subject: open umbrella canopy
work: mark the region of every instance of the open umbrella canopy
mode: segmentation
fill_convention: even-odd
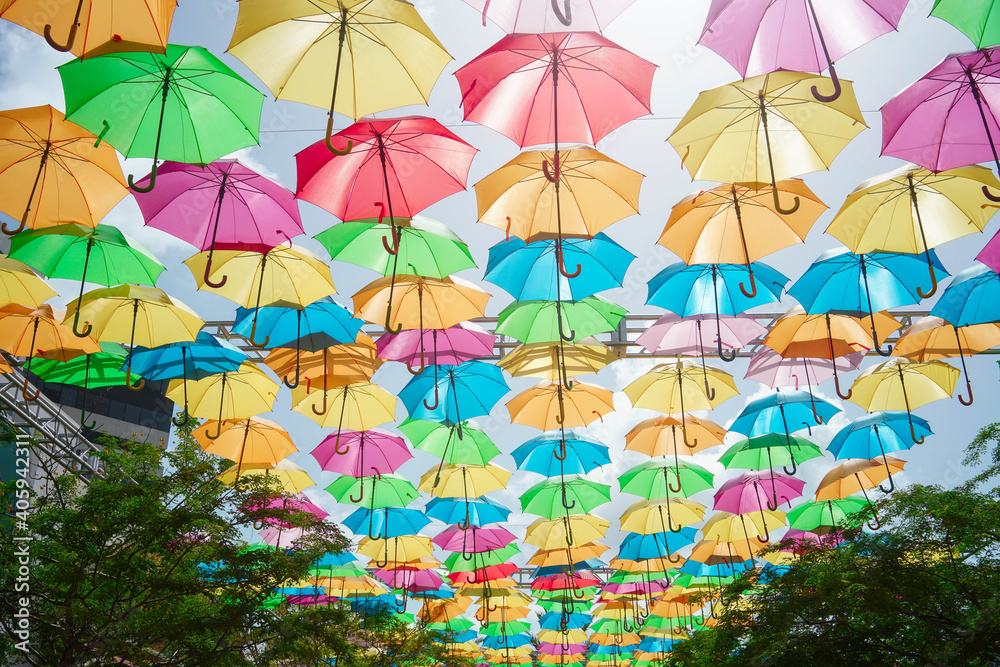
[[[686,410],[709,410],[739,394],[731,375],[713,367],[704,367],[685,360],[678,360],[674,362],[658,365],[626,386],[623,391],[635,407],[652,409],[669,413],[682,413]]]
[[[823,501],[806,502],[798,505],[790,510],[787,515],[790,528],[822,534],[830,532],[835,528],[847,525],[852,516],[867,509],[869,504],[866,500],[854,497],[836,499],[830,499]]]
[[[751,270],[746,266],[739,264],[704,264],[688,265],[681,263],[669,265],[649,280],[647,303],[661,307],[680,316],[715,314],[720,315],[737,315],[753,307],[777,301],[788,280],[785,276],[763,263],[755,262],[750,265],[758,288],[753,295],[737,286],[744,284],[749,291]]]
[[[459,365],[442,365],[427,367],[418,375],[412,378],[399,392],[399,397],[410,414],[410,418],[458,423],[467,418],[489,414],[492,408],[509,390],[500,368],[495,365],[479,361],[470,361]]]
[[[504,489],[511,476],[510,472],[493,464],[480,465],[462,464],[453,464],[446,466],[434,466],[421,476],[418,490],[426,492],[441,498],[461,496],[471,498]]]
[[[625,435],[626,441],[625,449],[642,453],[652,457],[672,455],[689,455],[705,449],[722,445],[726,430],[713,422],[686,414],[684,422],[673,416],[661,415],[641,422]],[[684,444],[684,429],[697,444],[694,447]]]
[[[941,19],[950,23],[967,35],[977,48],[987,47],[1000,43],[1000,17],[997,13],[994,0],[975,0],[971,2],[951,0],[935,0],[930,15]]]
[[[777,502],[770,502],[778,498],[790,504],[790,500],[801,496],[805,485],[804,481],[785,474],[773,474],[753,471],[744,473],[722,484],[714,495],[713,509],[738,514],[762,511],[765,507],[771,509],[773,504],[776,508]]]
[[[544,480],[532,486],[519,497],[523,512],[534,514],[548,519],[552,519],[569,514],[588,514],[595,508],[610,501],[610,486],[592,481],[578,475],[562,477],[560,481]]]
[[[365,507],[360,507],[343,520],[342,524],[357,535],[365,534],[372,538],[381,537],[385,538],[416,534],[430,524],[430,520],[419,510],[388,506],[383,508],[373,509]]]
[[[368,382],[359,382],[345,385],[329,391],[301,384],[292,391],[293,410],[303,413],[324,427],[329,428],[363,431],[394,420],[397,398],[374,383]]]
[[[414,373],[418,371],[428,364],[458,364],[492,354],[497,337],[483,329],[478,325],[463,321],[445,329],[406,329],[396,334],[385,333],[375,341],[380,358],[406,363]]]
[[[280,377],[284,378],[286,386],[293,387],[299,382],[325,384],[329,388],[351,383],[370,381],[377,370],[384,361],[377,357],[374,342],[367,336],[360,334],[355,342],[331,345],[314,352],[305,351],[302,339],[297,340],[294,347],[272,349],[263,362]],[[296,378],[291,381],[287,380],[291,376]]]
[[[210,419],[194,430],[192,435],[205,451],[224,457],[244,465],[254,463],[270,463],[275,465],[298,450],[287,431],[275,422],[256,416],[252,416],[248,418],[220,423]],[[209,436],[213,431],[219,433],[213,438]]]
[[[550,300],[516,301],[507,306],[498,316],[497,333],[508,336],[527,344],[564,341],[569,342],[613,330],[627,313],[627,309],[599,296],[589,296],[579,301],[554,301]]]
[[[243,362],[238,371],[212,375],[200,380],[170,380],[166,396],[180,405],[186,395],[189,414],[194,417],[215,418],[220,422],[245,419],[258,414],[271,412],[279,386],[251,362]],[[221,422],[217,427],[216,434],[221,433]]]
[[[802,437],[787,435],[783,433],[763,433],[740,441],[731,446],[719,459],[726,468],[741,468],[755,470],[764,470],[806,461],[810,459],[822,456],[822,452],[818,446]]]
[[[702,521],[705,508],[702,504],[685,498],[661,498],[638,500],[624,511],[621,518],[623,530],[646,535],[654,533],[671,534],[668,540],[679,539],[686,540],[681,544],[665,543],[673,548],[667,551],[673,551],[693,541],[694,530],[687,536],[674,529],[674,526],[683,527]],[[631,553],[627,551],[622,557],[634,559],[653,556],[648,555],[642,556],[636,553]],[[664,555],[670,555],[666,552],[660,552]]]
[[[816,494],[816,500],[820,501],[843,498],[856,493],[861,493],[870,488],[876,487],[888,478],[894,473],[902,472],[905,464],[902,460],[892,457],[881,457],[873,460],[857,459],[843,462],[828,471],[819,484]]]
[[[931,316],[940,317],[957,327],[983,323],[1000,321],[1000,275],[982,264],[974,263],[953,278],[931,310]]]
[[[6,256],[0,256],[0,307],[15,304],[35,309],[57,294],[34,270],[22,262]]]
[[[523,424],[544,430],[551,430],[563,427],[571,428],[586,425],[614,411],[613,392],[599,386],[578,381],[574,382],[571,389],[566,389],[561,382],[543,381],[534,387],[520,393],[507,401],[507,407],[513,423]]]
[[[45,304],[32,308],[16,304],[11,304],[0,308],[0,349],[14,356],[31,358],[36,357],[61,361],[67,361],[81,355],[100,352],[99,343],[90,337],[77,337],[69,326],[62,323],[64,313]]]
[[[353,296],[355,315],[369,322],[389,325],[385,328],[392,333],[398,333],[403,329],[446,329],[463,321],[484,316],[486,304],[491,295],[472,284],[459,278],[447,277],[441,280],[408,274],[378,278],[359,290]]]
[[[836,433],[827,448],[838,459],[872,459],[890,452],[909,449],[915,444],[909,431],[911,420],[914,427],[914,433],[922,439],[932,433],[926,420],[902,411],[875,411],[855,420]]]
[[[254,322],[262,334],[258,337],[265,339],[264,348],[297,347],[303,350],[318,351],[333,345],[355,342],[364,322],[353,317],[348,310],[327,295],[307,304],[303,307],[271,306],[256,308],[238,308],[231,332],[253,339]]]
[[[520,470],[525,470],[541,474],[546,477],[553,477],[563,474],[585,474],[601,466],[611,463],[608,447],[595,440],[574,432],[555,434],[544,434],[528,440],[513,451],[511,455]]]
[[[569,345],[564,341],[555,343],[547,342],[521,344],[503,356],[496,364],[515,377],[537,377],[554,381],[579,375],[593,374],[619,358],[613,350],[593,337],[587,337]]]
[[[499,503],[486,497],[472,498],[446,498],[432,497],[428,501],[424,511],[427,517],[449,524],[469,522],[473,525],[481,526],[487,524],[506,521],[511,511]]]
[[[805,391],[781,388],[773,393],[751,401],[746,404],[740,414],[730,426],[730,430],[750,437],[772,433],[788,433],[824,423],[841,410],[832,404]]]
[[[131,352],[131,364],[133,372],[149,380],[156,380],[184,378],[194,380],[202,379],[213,374],[236,371],[247,358],[246,354],[227,341],[218,339],[204,331],[198,331],[194,341],[181,341],[152,348],[136,345]]]
[[[399,430],[405,434],[415,448],[429,453],[440,458],[446,464],[467,464],[484,465],[500,454],[500,450],[476,421],[467,420],[462,422],[461,436],[458,423],[445,423],[428,420],[417,420],[408,418],[398,425]]]
[[[260,478],[271,483],[277,484],[279,490],[289,493],[295,494],[315,484],[306,471],[293,462],[285,459],[273,464],[268,462],[260,463],[236,464],[217,476],[219,480],[230,486],[236,486],[241,478]]]
[[[89,291],[77,300],[71,301],[64,322],[81,320],[93,329],[93,336],[99,340],[117,342],[151,348],[182,341],[194,341],[204,322],[191,308],[157,288],[130,284]]]
[[[126,374],[123,369],[127,353],[123,346],[117,343],[100,343],[100,351],[78,356],[66,361],[61,361],[54,359],[37,359],[32,366],[32,372],[46,383],[69,384],[86,388],[95,388],[117,386],[123,386],[126,382]]]
[[[618,477],[622,492],[632,493],[647,498],[669,498],[670,494],[685,496],[690,496],[700,491],[713,488],[714,475],[706,469],[696,464],[685,461],[678,464],[671,459],[663,458],[654,458],[631,468]],[[674,479],[677,483],[677,488],[674,488]]]
[[[352,504],[370,508],[403,507],[420,496],[411,482],[394,474],[382,474],[356,478],[344,474],[325,488],[338,502]]]
[[[851,401],[870,411],[905,409],[908,414],[916,408],[953,395],[960,373],[958,369],[942,361],[916,362],[900,358],[893,358],[885,362],[868,368],[857,378],[852,386],[853,395]]]
[[[361,477],[372,474],[394,473],[403,463],[412,458],[410,451],[403,439],[389,432],[375,429],[364,431],[337,430],[327,436],[312,450],[312,454],[323,470],[337,472],[355,477]]]
[[[765,335],[768,330],[752,318],[745,316],[719,316],[716,323],[710,322],[715,317],[711,314],[688,315],[683,317],[668,311],[648,327],[637,337],[636,342],[655,354],[671,354],[704,357],[706,350],[710,352],[714,349],[723,348],[730,349],[746,347],[753,341]]]

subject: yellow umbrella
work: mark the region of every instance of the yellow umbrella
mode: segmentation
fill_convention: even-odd
[[[436,279],[415,275],[400,274],[376,279],[353,295],[356,317],[378,324],[382,322],[389,333],[397,333],[403,329],[446,329],[463,321],[484,316],[486,304],[490,295],[471,283],[459,278]]]
[[[911,437],[915,444],[922,444],[925,436],[916,436],[912,420],[912,410],[931,402],[952,396],[960,374],[958,369],[940,361],[916,362],[900,358],[893,358],[887,361],[866,369],[855,381],[852,387],[853,395],[850,400],[868,411],[877,411],[905,409],[910,420]]]
[[[443,69],[452,58],[426,25],[411,3],[392,0],[241,0],[236,26],[228,51],[249,67],[267,86],[277,99],[291,100],[331,110],[327,131],[328,147],[335,111],[355,119],[380,111],[413,104],[427,104],[431,90]]]
[[[598,542],[593,542],[570,547],[564,547],[554,550],[540,550],[527,560],[527,564],[540,567],[565,566],[571,565],[568,559],[572,556],[572,562],[578,562],[599,557],[610,548]]]
[[[306,385],[300,385],[292,390],[292,409],[305,415],[323,427],[357,431],[366,430],[394,420],[397,398],[374,383],[366,382],[346,384],[332,392],[319,391]]]
[[[315,484],[306,471],[296,464],[286,459],[274,464],[267,463],[245,464],[236,464],[219,475],[217,479],[230,486],[235,486],[241,477],[261,477],[267,480],[277,480],[282,490],[288,493],[297,493]]]
[[[526,618],[532,611],[528,606],[510,607],[503,606],[490,610],[483,606],[476,612],[475,617],[479,620],[485,623],[493,623],[517,620]],[[456,600],[467,599],[471,605],[471,598],[456,598]]]
[[[597,385],[576,381],[569,390],[560,382],[543,381],[534,387],[524,391],[515,396],[506,403],[512,422],[546,430],[584,426],[597,419],[603,420],[603,416],[614,410],[612,392]]]
[[[705,506],[695,501],[684,498],[659,498],[650,500],[643,499],[636,502],[623,512],[621,519],[622,529],[629,532],[634,532],[645,535],[672,530],[675,525],[679,528],[701,521],[705,511]]]
[[[230,423],[220,424],[213,420],[209,420],[193,431],[192,435],[205,451],[243,464],[256,463],[269,463],[276,464],[298,450],[285,430],[275,422],[255,416]],[[215,439],[209,438],[208,434],[213,428],[221,433]]]
[[[608,347],[593,337],[585,337],[571,344],[567,344],[561,341],[557,343],[535,343],[519,345],[496,363],[514,377],[536,377],[556,381],[572,376],[596,373],[620,357]]]
[[[178,0],[145,0],[130,2],[110,0],[87,0],[48,2],[41,0],[0,0],[0,16],[45,37],[50,46],[59,51],[68,51],[78,58],[90,57],[110,53],[131,51],[164,53],[173,14]]]
[[[855,96],[851,82],[842,80],[843,94],[832,102],[818,102],[811,93],[811,88],[829,86],[830,79],[814,74],[790,71],[779,71],[721,86],[701,93],[667,140],[678,152],[693,179],[743,183],[770,183],[775,211],[783,215],[792,215],[800,205],[800,196],[794,196],[792,206],[786,209],[779,202],[776,181],[827,168],[850,140],[867,127]]]
[[[374,566],[381,567],[391,559],[396,560],[403,560],[414,559],[431,555],[433,550],[431,538],[417,535],[405,535],[386,539],[372,539],[366,536],[361,539],[356,550],[358,554],[367,556],[375,561]]]
[[[237,371],[212,375],[200,380],[190,380],[176,379],[169,382],[166,396],[179,405],[187,397],[189,414],[196,417],[209,418],[217,415],[216,434],[211,434],[206,430],[205,437],[214,440],[222,435],[222,422],[243,419],[272,410],[279,386],[251,362],[245,360]]]
[[[965,406],[971,405],[974,399],[964,356],[976,354],[1000,345],[1000,323],[985,323],[956,327],[942,318],[928,315],[914,322],[899,338],[893,352],[895,356],[904,357],[917,362],[931,361],[958,356],[966,379],[968,398],[959,395],[958,399]]]
[[[475,184],[479,220],[528,241],[544,236],[555,237],[562,234],[592,236],[611,224],[638,212],[638,194],[643,175],[624,166],[591,148],[581,147],[559,152],[558,178],[551,182],[546,175],[542,163],[553,163],[553,152],[522,152],[508,163]]]
[[[671,250],[687,264],[720,263],[745,264],[750,272],[750,288],[740,285],[745,295],[752,298],[756,293],[752,262],[783,248],[803,242],[812,226],[827,207],[800,179],[791,179],[778,182],[776,190],[798,197],[802,203],[794,213],[783,215],[776,210],[771,186],[763,183],[726,184],[690,195],[675,205],[657,242]]]
[[[1000,183],[990,169],[977,165],[962,167],[937,173],[910,164],[864,182],[851,193],[826,230],[856,254],[875,252],[925,253],[932,284],[928,292],[917,290],[921,298],[928,298],[937,291],[937,278],[933,270],[929,249],[973,232],[981,232],[996,212],[994,200],[986,196],[987,186],[1000,190]]]
[[[0,211],[22,222],[17,228],[9,230],[5,222],[1,229],[10,236],[28,227],[35,229],[71,222],[93,227],[129,192],[115,150],[109,145],[94,146],[96,136],[67,120],[62,113],[47,105],[0,112]]]
[[[435,465],[421,477],[418,490],[443,498],[454,497],[476,497],[506,488],[507,482],[513,473],[493,464],[482,465],[462,464],[451,464],[444,467]]]
[[[557,644],[570,644],[589,643],[589,636],[585,631],[574,629],[567,629],[566,631],[554,630],[540,630],[536,635],[537,639],[541,642]]]
[[[683,421],[669,415],[661,415],[641,422],[631,429],[625,437],[626,441],[625,449],[642,453],[652,457],[674,455],[686,455],[724,444],[723,440],[727,431],[712,421],[686,414]],[[684,425],[696,444],[692,447],[685,444],[681,429]]]
[[[704,539],[735,543],[742,540],[752,549],[753,540],[770,541],[770,531],[786,525],[785,512],[766,510],[745,514],[733,514],[728,512],[718,511],[706,522],[702,529]]]
[[[572,515],[550,520],[539,518],[527,527],[524,542],[543,549],[553,549],[580,544],[603,538],[610,526],[610,522],[602,518],[590,515]]]
[[[454,599],[430,600],[426,601],[417,616],[428,623],[442,623],[447,622],[464,614],[471,604],[471,599],[457,595]]]
[[[0,256],[0,307],[15,304],[31,308],[38,308],[45,301],[57,294],[34,270],[17,260],[4,256]]]
[[[690,560],[694,560],[709,565],[742,563],[768,547],[769,543],[755,536],[749,541],[738,541],[734,542],[718,540],[710,540],[704,539],[695,544],[689,557]]]

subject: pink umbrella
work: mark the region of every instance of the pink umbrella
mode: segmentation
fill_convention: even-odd
[[[602,592],[610,594],[642,595],[644,596],[653,593],[657,593],[665,591],[668,585],[657,581],[649,582],[617,583],[608,583],[603,586]]]
[[[637,338],[636,342],[654,354],[670,354],[700,356],[704,359],[704,347],[716,347],[720,353],[723,347],[730,349],[746,347],[753,341],[767,334],[767,329],[753,318],[745,316],[719,316],[717,327],[706,327],[703,323],[708,320],[715,320],[715,314],[681,317],[671,312],[667,312]]]
[[[540,653],[552,655],[573,655],[586,653],[587,649],[587,644],[582,643],[578,644],[562,644],[540,643],[538,650]]]
[[[158,169],[157,189],[149,192],[133,191],[146,225],[159,229],[190,243],[201,251],[210,250],[203,280],[212,287],[223,287],[226,277],[217,282],[211,281],[212,252],[216,249],[249,251],[265,253],[293,237],[303,233],[297,204],[292,193],[279,184],[255,172],[234,159],[222,159],[205,166],[165,161]]]
[[[793,546],[782,551],[794,553],[803,553],[805,549],[814,547],[827,548],[833,548],[843,542],[843,538],[834,533],[830,533],[823,535],[797,529],[789,529],[781,540],[788,540],[792,542]]]
[[[834,377],[834,362],[828,359],[796,357],[783,357],[771,348],[762,346],[751,359],[745,378],[760,382],[773,388],[784,387],[816,386]],[[867,352],[863,350],[839,357],[835,360],[837,375],[856,370]]]
[[[992,237],[975,259],[988,267],[995,272],[1000,272],[1000,231]]]
[[[493,353],[496,337],[477,325],[467,322],[463,322],[446,329],[416,329],[404,330],[397,334],[385,333],[376,340],[377,357],[406,363],[411,374],[419,374],[425,366],[426,357],[425,350],[432,350],[431,365],[444,364],[460,364]],[[414,362],[419,361],[419,368],[413,368]]]
[[[906,159],[936,172],[992,159],[1000,171],[996,141],[1000,128],[996,114],[1000,107],[996,92],[1000,79],[1000,49],[995,48],[950,55],[930,72],[898,94],[882,107],[883,134],[882,154]],[[1000,197],[993,195],[985,185],[982,192],[993,201],[1000,201]]]
[[[442,198],[465,189],[469,167],[477,150],[433,119],[419,116],[383,119],[365,118],[336,134],[332,140],[354,146],[346,156],[330,153],[324,139],[296,154],[298,176],[297,197],[328,210],[344,221],[378,217],[380,221],[387,209],[394,238],[385,240],[387,252],[396,255],[399,237],[395,227],[395,216],[409,218]]]
[[[518,538],[504,528],[485,528],[477,526],[472,526],[465,530],[453,525],[432,538],[432,542],[445,551],[460,552],[464,554],[481,553],[503,548]]]
[[[735,514],[745,514],[759,511],[766,530],[766,525],[763,513],[764,508],[775,510],[779,504],[778,499],[788,503],[793,499],[801,496],[805,482],[789,475],[776,473],[772,470],[746,472],[735,478],[724,483],[715,494],[713,508]],[[769,533],[764,541],[770,541]]]
[[[483,26],[488,18],[507,33],[530,33],[572,31],[576,32],[593,31],[599,32],[636,0],[465,0],[465,2],[481,12]]]
[[[506,578],[510,576],[519,569],[518,566],[510,563],[504,563],[494,566],[489,566],[472,571],[450,573],[446,576],[455,584],[471,584],[486,581],[492,581]]]
[[[814,86],[812,91],[817,100],[830,102],[840,96],[841,88],[833,63],[848,53],[877,37],[896,29],[908,0],[790,0],[713,0],[699,43],[716,52],[737,69],[743,78],[783,70],[814,72],[820,73],[829,68],[835,87],[832,96],[821,95]]]
[[[394,472],[406,461],[413,458],[409,448],[402,438],[391,433],[377,429],[372,429],[365,431],[338,430],[325,437],[313,450],[312,454],[323,470],[338,472],[358,478],[374,474],[386,474]]]
[[[291,499],[281,498],[272,498],[261,506],[265,508],[277,508],[291,512],[308,512],[320,519],[326,518],[329,514],[320,507],[312,502],[308,497],[300,493]],[[270,518],[263,521],[269,525],[287,528],[293,527],[291,523],[276,518]],[[255,504],[248,504],[247,507],[251,510],[256,509]]]
[[[305,529],[301,528],[295,528],[269,527],[260,531],[261,538],[267,544],[274,547],[288,549],[293,548],[293,543],[305,534]]]
[[[550,591],[557,590],[576,589],[600,585],[601,581],[596,576],[589,572],[576,572],[571,576],[564,574],[557,574],[538,577],[531,583],[531,590],[541,590]]]
[[[402,589],[412,592],[437,591],[444,583],[441,577],[432,570],[427,569],[423,570],[401,569],[388,570],[378,569],[373,575],[393,588]]]

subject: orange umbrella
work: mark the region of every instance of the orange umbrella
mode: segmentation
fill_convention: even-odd
[[[293,443],[288,433],[275,422],[255,416],[245,419],[224,423],[220,426],[215,420],[207,421],[192,432],[192,435],[205,451],[230,459],[239,465],[255,463],[268,463],[275,464],[298,450]],[[213,440],[209,436],[209,432],[214,429],[222,433]]]
[[[328,388],[358,382],[370,381],[375,372],[385,361],[377,357],[377,352],[373,339],[360,333],[356,342],[334,345],[315,352],[304,352],[295,348],[273,348],[263,362],[279,376],[287,378],[298,370],[300,378],[307,381],[313,381],[324,378]]]
[[[398,333],[403,329],[446,329],[463,321],[484,316],[486,304],[491,295],[472,284],[459,278],[436,279],[415,275],[400,274],[376,279],[353,295],[356,317],[378,324],[382,322],[389,333]]]
[[[626,450],[636,451],[652,457],[674,455],[688,455],[723,444],[723,440],[727,431],[717,424],[709,420],[687,414],[682,421],[670,415],[662,415],[642,421],[626,434]],[[694,447],[684,443],[683,433],[678,432],[685,424],[694,441]],[[678,444],[684,444],[682,450]]]
[[[614,410],[612,392],[597,385],[576,381],[569,390],[560,382],[543,381],[534,387],[522,392],[511,399],[506,403],[512,422],[534,427],[543,431],[578,426],[585,426],[596,419],[601,419]]]
[[[816,494],[816,501],[840,499],[861,492],[867,501],[874,509],[866,490],[877,486],[886,493],[886,488],[880,487],[881,483],[887,479],[891,480],[892,473],[902,471],[906,461],[893,457],[885,456],[869,460],[863,459],[853,459],[842,462],[829,471],[820,482]],[[869,527],[877,531],[882,526],[877,516],[873,511],[873,524],[869,522]]]

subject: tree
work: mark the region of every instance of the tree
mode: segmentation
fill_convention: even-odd
[[[878,533],[862,532],[857,526],[844,531],[845,542],[837,548],[809,548],[784,572],[761,581],[748,574],[726,588],[714,627],[696,632],[691,639],[676,646],[666,664],[688,667],[699,665],[818,665],[917,665],[1000,665],[1000,503],[992,496],[964,487],[946,491],[938,487],[911,486],[880,502],[878,509],[884,528]]]
[[[350,545],[334,524],[321,521],[310,513],[272,507],[268,501],[281,494],[270,479],[246,479],[234,490],[214,478],[225,466],[192,443],[189,429],[173,452],[136,442],[107,441],[100,458],[107,475],[86,485],[70,474],[52,478],[49,494],[38,496],[12,482],[5,491],[14,490],[31,500],[31,511],[8,530],[0,546],[0,642],[12,662],[34,665],[215,665],[328,665],[331,657],[343,664],[371,664],[356,640],[367,633],[374,646],[377,632],[398,633],[398,622],[387,618],[363,619],[341,605],[265,609],[264,601],[281,586],[307,578],[310,566],[325,553],[345,551]],[[294,550],[245,548],[255,523],[278,520],[307,531]],[[405,654],[411,659],[431,655],[430,634],[424,631]],[[24,590],[15,593],[19,575],[18,550],[28,548]],[[17,634],[15,614],[27,613],[28,640]]]

